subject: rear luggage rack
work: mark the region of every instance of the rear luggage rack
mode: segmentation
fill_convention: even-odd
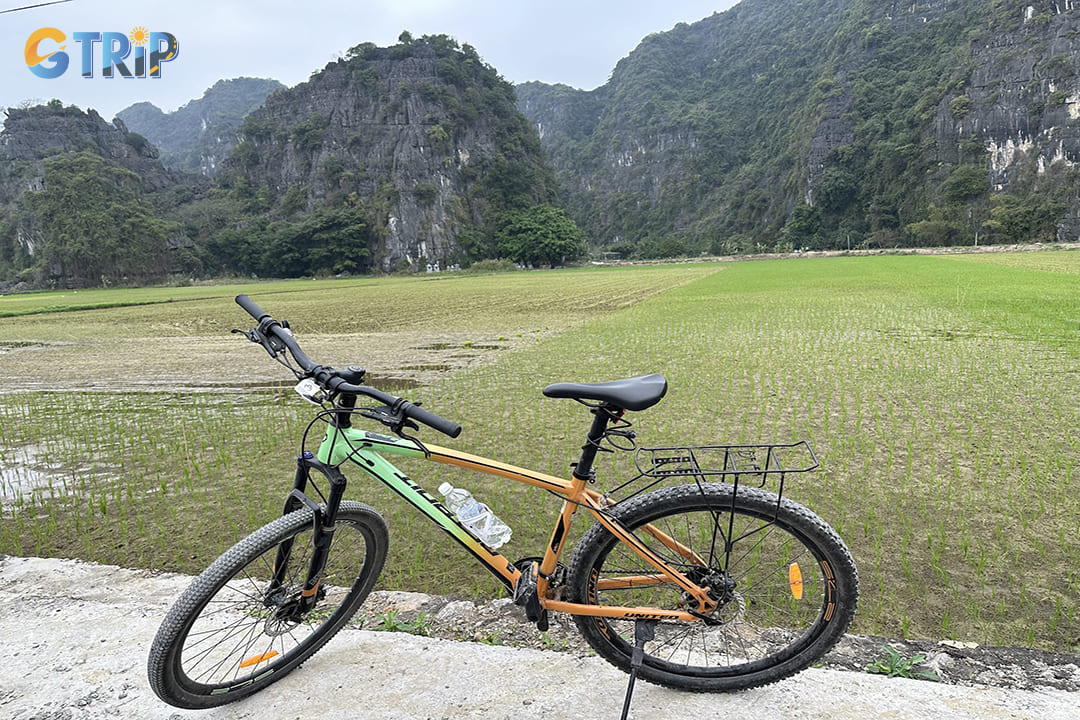
[[[670,479],[697,482],[727,482],[736,486],[748,484],[761,488],[766,486],[779,496],[783,496],[783,487],[788,474],[809,472],[818,468],[820,463],[806,441],[786,444],[710,445],[639,448],[635,451],[634,462],[638,475],[605,495],[610,498],[634,484],[633,492],[615,501],[622,502]]]

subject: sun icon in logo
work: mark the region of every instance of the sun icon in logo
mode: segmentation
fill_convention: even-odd
[[[149,38],[149,34],[146,28],[142,26],[138,26],[133,28],[129,35],[130,40],[134,45],[143,46],[147,44]]]

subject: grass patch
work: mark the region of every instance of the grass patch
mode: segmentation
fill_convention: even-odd
[[[953,256],[955,259],[970,262],[1000,265],[1012,268],[1019,268],[1069,274],[1080,274],[1080,260],[1076,259],[1077,250],[1066,250],[1062,251],[970,254]]]
[[[158,287],[123,289],[105,289],[71,290],[23,293],[8,295],[0,295],[0,318],[68,312],[105,309],[229,297],[229,292],[251,285],[206,285],[187,287]]]
[[[900,637],[945,637],[1073,651],[1080,642],[1080,499],[1074,491],[1080,420],[1074,389],[1080,370],[1079,253],[1045,253],[1064,268],[927,256],[809,259],[727,264],[719,268],[643,268],[424,280],[394,278],[317,287],[290,282],[247,289],[269,312],[290,319],[302,340],[315,331],[353,333],[360,356],[365,336],[387,339],[395,325],[447,353],[466,352],[465,343],[541,330],[531,342],[513,346],[407,394],[466,427],[456,447],[558,475],[568,473],[590,418],[578,404],[540,396],[543,384],[563,380],[600,380],[648,372],[664,372],[671,388],[661,404],[633,417],[642,445],[808,440],[822,459],[822,471],[790,482],[785,493],[820,513],[846,539],[857,559],[864,594],[855,630]],[[78,557],[127,565],[198,571],[228,544],[279,513],[309,409],[286,391],[249,394],[175,393],[0,394],[0,448],[35,447],[34,460],[55,469],[54,484],[1,511],[0,552]],[[424,520],[354,473],[348,496],[371,503],[389,518],[391,549],[381,588],[482,595],[500,592],[497,585]],[[52,313],[38,338],[29,324],[0,328],[0,341],[55,341],[88,323],[119,344],[152,337],[158,328],[202,318],[204,338],[245,323],[230,298],[191,299],[186,316],[178,303],[87,313]],[[412,461],[401,467],[432,492],[443,480],[468,487],[515,529],[506,554],[512,558],[534,555],[547,541],[560,501],[528,487]],[[615,486],[631,471],[629,455],[601,456],[600,484]],[[275,368],[260,349],[239,345],[234,364],[243,373]],[[45,349],[21,348],[5,353],[0,375],[10,372],[9,359]],[[436,336],[449,326],[465,334],[451,343]],[[128,325],[108,330],[127,311]]]
[[[400,618],[397,610],[391,610],[386,613],[380,614],[376,617],[377,624],[373,625],[370,629],[374,631],[401,632],[414,635],[425,636],[430,635],[431,620],[426,614],[421,613],[413,620],[405,620]]]
[[[338,334],[441,329],[450,324],[460,330],[561,328],[622,308],[706,273],[715,272],[717,268],[701,265],[688,267],[621,268],[481,275],[452,274],[435,277],[422,276],[279,281],[241,285],[175,288],[171,287],[26,294],[0,297],[0,312],[10,315],[0,328],[0,340],[70,341],[153,337],[153,331],[164,337],[220,336],[249,321],[232,300],[239,293],[246,293],[280,317],[288,318],[302,334]]]

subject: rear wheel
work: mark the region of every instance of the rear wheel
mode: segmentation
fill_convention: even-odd
[[[732,484],[706,484],[665,488],[630,499],[609,511],[655,553],[697,584],[710,587],[717,606],[707,619],[691,622],[657,622],[654,639],[646,644],[639,676],[657,684],[698,691],[725,691],[765,685],[804,669],[831,648],[849,627],[856,609],[859,582],[853,560],[842,540],[822,519],[801,505],[760,490],[740,487],[734,501]],[[595,524],[582,538],[570,565],[569,595],[573,602],[615,606],[693,609],[682,590],[599,524]],[[578,615],[574,618],[583,635],[597,653],[619,668],[629,671],[634,647],[635,621]]]
[[[161,699],[176,707],[196,709],[218,706],[246,697],[288,674],[323,646],[353,616],[374,585],[387,555],[388,535],[385,523],[375,510],[356,502],[342,502],[326,565],[313,608],[300,613],[299,604],[313,548],[313,510],[304,507],[261,528],[228,550],[203,572],[181,596],[163,621],[153,643],[147,663],[150,685]],[[270,589],[278,548],[290,545],[282,586]]]

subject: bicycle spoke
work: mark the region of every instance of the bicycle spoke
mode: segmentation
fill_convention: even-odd
[[[234,644],[231,650],[225,652],[224,656],[214,664],[212,664],[205,670],[194,678],[200,681],[213,675],[244,642],[246,637],[249,644],[254,636],[255,626],[252,624],[245,627],[245,632],[239,633],[233,633],[224,638],[216,644],[208,648],[195,657],[195,661],[192,667],[198,667],[202,661],[209,658],[213,652],[221,648],[226,642],[234,637],[239,636],[240,639]]]
[[[360,535],[349,531],[349,525],[341,524],[335,536],[334,549],[320,585],[320,596],[315,608],[304,615],[294,617],[312,554],[311,533],[307,527],[286,539],[291,545],[280,585],[273,584],[274,566],[280,543],[273,544],[242,567],[209,598],[185,636],[180,665],[190,681],[212,685],[238,683],[252,673],[263,674],[266,669],[288,661],[333,615],[332,610],[348,598],[350,587],[364,567],[365,543]]]
[[[635,531],[636,536],[673,569],[697,582],[708,584],[718,601],[712,624],[659,622],[654,639],[646,645],[647,662],[658,663],[663,667],[694,667],[702,671],[754,665],[779,654],[809,630],[822,610],[824,582],[816,559],[805,545],[770,519],[732,513],[730,507],[679,511],[648,521],[649,528]],[[606,605],[673,609],[685,607],[688,601],[681,587],[667,581],[627,547],[615,542],[604,559],[593,589],[597,601]],[[609,630],[627,646],[632,646],[633,621],[608,619]],[[789,570],[792,564],[800,565],[801,586],[796,597]],[[705,566],[691,561],[700,557]]]

